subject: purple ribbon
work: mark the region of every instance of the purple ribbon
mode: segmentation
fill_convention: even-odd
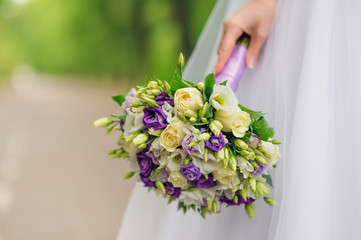
[[[242,44],[242,43],[236,45],[233,50],[230,57],[225,65],[225,66],[221,72],[216,76],[216,83],[221,83],[227,80],[228,80],[227,85],[229,85],[234,92],[238,89],[239,83],[239,81],[243,75],[244,72],[246,68],[246,66],[247,44]]]

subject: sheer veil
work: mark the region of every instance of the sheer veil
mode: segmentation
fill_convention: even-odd
[[[119,240],[146,239],[164,240],[169,239],[227,239],[268,240],[329,239],[334,240],[343,238],[360,239],[361,208],[357,207],[361,199],[361,179],[358,175],[361,168],[361,152],[358,148],[361,131],[361,61],[359,57],[361,50],[361,16],[358,12],[361,7],[361,1],[314,0],[316,1],[279,0],[277,12],[271,33],[261,53],[259,62],[254,70],[247,70],[241,80],[237,96],[242,104],[254,110],[261,110],[267,114],[266,118],[276,130],[275,138],[283,141],[282,152],[283,156],[272,176],[274,180],[274,197],[280,204],[281,208],[271,208],[261,201],[256,204],[257,218],[252,220],[248,219],[242,208],[232,207],[222,209],[222,213],[203,219],[198,214],[177,212],[175,204],[166,207],[166,201],[148,192],[139,183],[135,188],[129,202],[118,238]],[[217,58],[216,52],[222,29],[223,20],[248,1],[242,0],[219,0],[212,13],[187,64],[184,76],[188,81],[200,82],[213,67]]]

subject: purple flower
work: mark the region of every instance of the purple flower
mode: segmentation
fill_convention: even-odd
[[[219,199],[219,200],[221,203],[225,203],[228,205],[226,206],[231,206],[245,204],[251,203],[255,201],[255,199],[249,198],[247,198],[246,202],[241,196],[239,192],[240,191],[237,191],[238,201],[236,204],[233,199],[229,199],[225,196],[221,196]]]
[[[152,128],[155,130],[161,129],[166,127],[168,125],[166,116],[163,112],[161,108],[151,107],[147,108],[146,107],[143,111],[144,113],[143,124],[148,128]]]
[[[190,162],[186,165],[182,165],[180,168],[180,172],[186,179],[190,181],[199,180],[202,175],[199,169],[200,168],[195,167],[192,162]]]
[[[161,94],[156,97],[155,98],[156,103],[159,105],[164,105],[165,101],[166,102],[171,105],[174,106],[174,100],[168,96],[169,95],[165,92],[162,92]]]
[[[213,151],[217,152],[224,148],[225,144],[225,140],[222,133],[220,133],[218,137],[214,135],[213,135],[206,141],[205,142],[205,146],[209,149]]]
[[[200,180],[195,180],[191,182],[192,185],[198,188],[203,188],[205,189],[213,187],[217,185],[217,183],[213,180],[213,176],[211,175],[212,174],[208,175],[208,179],[206,179],[203,175],[198,179]]]
[[[154,165],[151,157],[147,156],[146,152],[148,151],[144,150],[137,153],[137,161],[140,169],[140,173],[145,177],[148,177],[152,171],[154,169],[158,166]]]
[[[166,192],[167,195],[177,198],[179,197],[181,193],[181,189],[180,188],[176,188],[170,183],[168,182],[164,184],[164,185]]]
[[[157,176],[158,180],[159,180],[163,183],[164,183],[168,181],[169,173],[164,167],[159,174]]]
[[[192,141],[194,137],[193,135],[186,135],[182,142],[182,148],[183,148],[181,152],[182,155],[185,156],[189,154],[190,155],[191,155],[195,152],[199,152],[197,150],[192,147],[189,147],[189,145]]]
[[[126,109],[130,107],[131,103],[133,102],[133,98],[134,98],[136,94],[136,91],[133,87],[130,92],[129,92],[127,96],[125,96],[125,100],[122,104],[121,111],[122,114],[126,114]]]
[[[161,165],[159,163],[159,157],[156,157],[154,153],[155,152],[150,151],[146,151],[148,152],[145,152],[145,155],[152,159],[153,164],[157,165]]]
[[[140,173],[140,178],[144,184],[145,187],[156,187],[156,186],[155,182],[152,181],[148,178],[150,177],[146,177],[141,174]]]
[[[257,163],[259,167],[256,172],[253,173],[254,176],[258,176],[261,175],[267,171],[267,164]]]

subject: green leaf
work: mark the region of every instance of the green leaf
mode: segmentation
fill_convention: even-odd
[[[122,106],[122,104],[125,100],[125,95],[124,95],[120,94],[122,95],[113,96],[112,99],[120,105],[118,106]]]
[[[269,127],[268,122],[263,118],[265,117],[261,116],[254,122],[253,127],[254,133],[258,135],[263,141],[268,141],[268,140],[273,134],[273,128]]]
[[[124,122],[125,122],[126,118],[126,114],[121,114],[117,115],[115,114],[111,114],[111,116],[119,119]]]
[[[172,81],[170,83],[171,92],[174,96],[174,93],[179,89],[189,87],[195,87],[197,86],[193,83],[185,80],[183,78],[183,81],[181,77],[176,71],[173,76]]]
[[[177,199],[178,198],[173,197],[169,197],[168,205],[173,202],[173,201]]]
[[[263,174],[262,176],[265,180],[266,178],[266,183],[273,188],[273,183],[272,179],[270,175]]]
[[[226,85],[228,81],[227,79],[226,81],[225,81],[221,83],[220,84],[220,85],[225,86],[226,86]]]
[[[212,106],[210,104],[209,106],[204,117],[207,118],[212,118],[214,114],[213,111],[214,110]]]
[[[255,122],[259,117],[263,116],[263,113],[259,111],[258,112],[256,111],[251,110],[239,104],[238,106],[239,106],[241,110],[246,112],[250,114],[251,120],[251,124]]]
[[[212,72],[211,74],[207,75],[205,79],[205,86],[203,94],[203,97],[205,102],[208,101],[208,100],[211,95],[213,91],[213,87],[216,81],[215,80],[215,76]]]

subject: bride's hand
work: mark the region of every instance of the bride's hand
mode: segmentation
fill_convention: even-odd
[[[225,20],[223,26],[223,34],[218,49],[218,61],[213,71],[216,75],[221,72],[231,53],[235,45],[237,40],[242,34],[244,32],[251,36],[251,38],[246,59],[246,65],[253,70],[258,60],[258,55],[260,50],[269,34],[277,3],[277,0],[252,0],[234,14]]]

